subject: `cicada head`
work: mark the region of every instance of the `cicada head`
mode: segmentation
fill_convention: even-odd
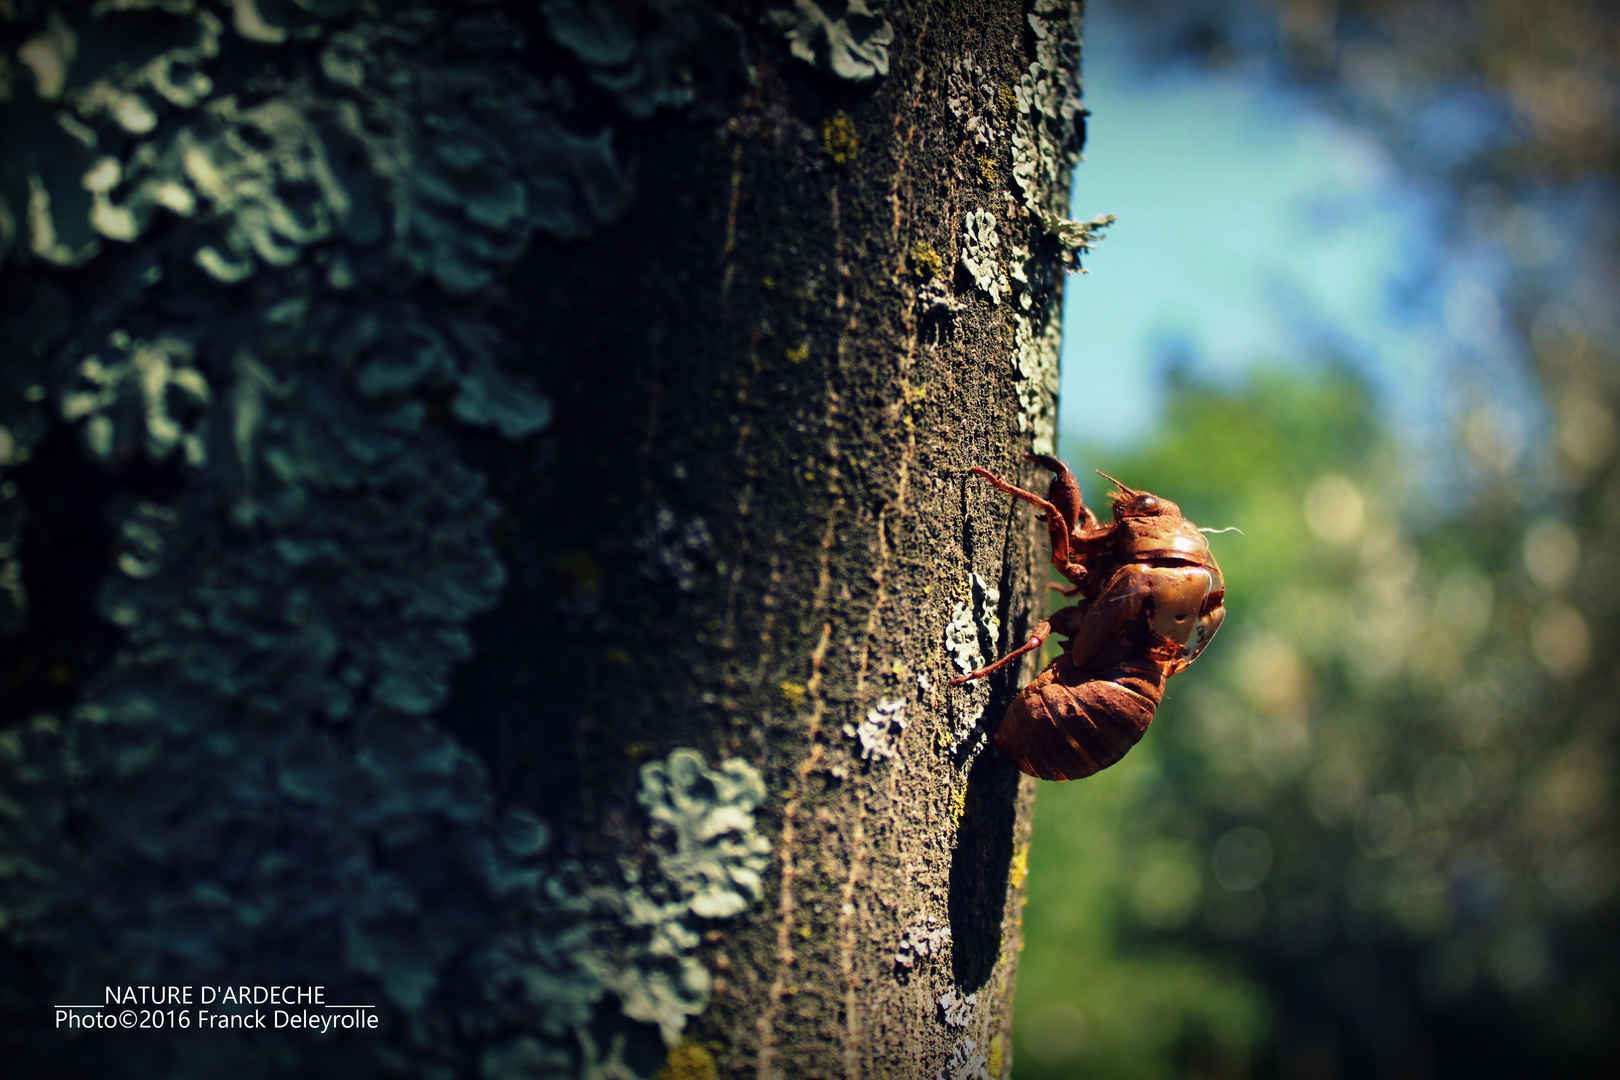
[[[1099,471],[1099,475],[1115,484],[1119,490],[1108,495],[1113,504],[1113,515],[1116,522],[1131,518],[1168,517],[1181,517],[1181,511],[1177,504],[1144,491],[1129,488],[1116,479]]]

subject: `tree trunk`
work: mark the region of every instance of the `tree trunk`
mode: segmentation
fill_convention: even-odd
[[[701,1077],[1005,1077],[1032,784],[986,746],[1018,679],[954,687],[947,681],[1024,639],[1039,611],[1044,551],[1033,520],[965,471],[1020,472],[1022,452],[1052,450],[1061,272],[1086,230],[1062,217],[1078,140],[1078,7],[987,3],[725,5],[692,0],[393,3],[244,0],[233,3],[0,8],[0,246],[6,355],[0,387],[0,686],[0,927],[5,1053],[32,1074]],[[332,1032],[215,1030],[255,1016],[359,1026]],[[142,1024],[159,985],[171,1031],[102,1031],[131,1007]],[[270,987],[324,987],[319,1003],[266,1001]]]

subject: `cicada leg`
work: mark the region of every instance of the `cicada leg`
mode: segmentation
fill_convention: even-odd
[[[1099,521],[1093,513],[1084,503],[1076,480],[1067,465],[1055,457],[1030,453],[1025,455],[1027,460],[1037,463],[1054,474],[1048,489],[1047,500],[1062,509],[1064,521],[1070,533],[1095,531],[1099,526]]]
[[[1052,553],[1052,564],[1077,587],[1087,576],[1087,570],[1074,551],[1072,527],[1062,508],[1045,498],[1002,479],[982,467],[970,467],[970,473],[985,479],[1000,491],[1038,507],[1046,514]]]
[[[1010,665],[1027,653],[1040,647],[1051,633],[1051,625],[1049,621],[1042,621],[1037,626],[1025,644],[985,666],[959,678],[950,681],[950,685],[961,685],[987,676]]]
[[[1029,652],[1040,647],[1055,629],[1063,637],[1073,636],[1083,619],[1080,607],[1069,607],[1055,612],[1050,618],[1039,623],[1023,645],[986,666],[959,678],[951,680],[950,685],[959,685],[985,677],[1010,665]]]

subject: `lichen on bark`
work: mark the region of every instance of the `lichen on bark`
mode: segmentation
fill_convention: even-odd
[[[459,1073],[540,1058],[582,1073],[590,1053],[579,1032],[614,1001],[672,1042],[705,999],[707,977],[688,953],[697,936],[673,915],[660,921],[663,949],[625,939],[625,899],[659,881],[659,866],[638,886],[557,857],[533,814],[495,799],[487,765],[431,719],[449,697],[452,670],[473,654],[469,623],[498,604],[509,575],[495,546],[500,507],[458,443],[457,427],[526,442],[550,427],[553,407],[488,304],[459,300],[509,274],[536,234],[578,240],[623,214],[630,192],[607,125],[580,135],[570,79],[603,86],[632,119],[691,99],[691,46],[725,18],[702,5],[661,5],[665,24],[597,25],[631,56],[589,57],[542,77],[522,61],[527,26],[490,6],[335,4],[304,8],[239,2],[228,7],[111,5],[69,15],[25,5],[7,12],[6,39],[35,78],[3,101],[9,158],[0,183],[0,257],[7,272],[7,357],[4,464],[35,485],[57,483],[67,444],[50,445],[52,428],[76,431],[81,452],[129,491],[107,505],[112,565],[86,600],[117,643],[66,674],[72,693],[28,686],[50,647],[32,627],[22,578],[53,553],[26,542],[26,495],[7,477],[3,577],[18,654],[7,674],[48,705],[7,730],[6,789],[27,811],[4,826],[6,942],[70,998],[105,984],[170,979],[331,984],[382,1008],[390,1033],[336,1060],[284,1046],[276,1055],[287,1068]],[[142,1074],[252,1050],[177,1041],[117,1067]],[[691,903],[698,919],[719,920],[744,910],[759,886],[729,902],[717,881]],[[757,858],[751,802],[725,811]],[[660,996],[669,964],[684,969],[685,998]],[[51,1057],[50,1045],[32,1039],[18,1060]],[[113,1067],[86,1044],[74,1060]],[[28,319],[40,302],[71,317]],[[33,1006],[17,986],[7,1011]],[[577,56],[579,34],[552,34]]]
[[[1,1003],[8,1017],[127,981],[315,983],[380,1008],[382,1033],[351,1044],[160,1038],[132,1057],[105,1040],[60,1041],[31,1020],[5,1024],[8,1059],[103,1075],[166,1075],[197,1068],[277,1074],[654,1076],[661,1070],[781,1073],[826,1059],[863,1073],[1004,1070],[1020,884],[1010,876],[1032,793],[982,739],[1010,687],[948,688],[951,582],[980,581],[970,619],[981,655],[1027,631],[1039,575],[1029,527],[960,481],[967,464],[1001,465],[1049,439],[1062,254],[1027,208],[1063,213],[1074,25],[1053,5],[993,5],[974,19],[949,3],[849,5],[826,38],[696,0],[628,0],[623,5],[238,1],[4,8],[0,183],[0,619],[10,711],[1,725]],[[1013,302],[992,306],[939,260],[921,276],[915,252],[956,252],[967,214],[991,215]],[[939,90],[966,53],[997,92],[972,111],[973,135]],[[1035,156],[982,166],[976,134],[994,130],[1007,150],[1022,131]]]

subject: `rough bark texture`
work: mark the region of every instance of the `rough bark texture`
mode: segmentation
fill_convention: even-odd
[[[393,4],[3,5],[0,229],[6,358],[0,389],[0,630],[4,641],[0,900],[5,1053],[50,1074],[628,1076],[1005,1076],[1032,784],[985,746],[1017,680],[951,689],[946,681],[1027,635],[1045,575],[1034,521],[965,473],[1052,447],[1059,291],[1076,224],[1061,219],[1077,147],[1078,11],[1055,2],[747,7],[689,1]],[[281,1033],[85,1033],[58,1031],[46,1005],[149,985],[307,984],[377,1008],[380,1029],[318,1040]]]

